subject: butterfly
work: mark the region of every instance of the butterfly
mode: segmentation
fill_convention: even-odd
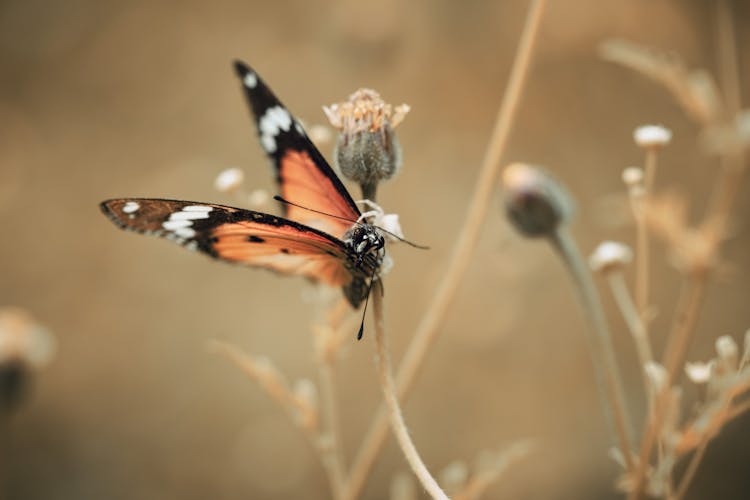
[[[378,280],[385,255],[385,241],[383,233],[379,228],[362,220],[362,214],[345,187],[305,132],[302,126],[279,100],[253,69],[239,61],[234,65],[256,125],[260,143],[272,164],[281,194],[283,217],[256,211],[209,203],[151,198],[121,198],[104,201],[100,206],[105,215],[121,229],[170,239],[184,247],[223,261],[268,269],[287,275],[301,275],[313,281],[342,288],[344,296],[355,310],[368,297],[373,283]]]

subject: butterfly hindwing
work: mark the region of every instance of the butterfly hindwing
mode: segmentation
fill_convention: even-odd
[[[273,163],[282,198],[307,208],[346,219],[342,220],[322,215],[290,205],[284,205],[285,215],[291,219],[340,237],[361,214],[347,190],[317,148],[308,137],[300,124],[254,71],[244,63],[237,61],[235,66],[256,124],[261,145]]]
[[[325,233],[284,218],[258,212],[219,205],[175,200],[139,198],[109,200],[101,203],[102,211],[117,225],[123,229],[170,239],[190,249],[199,251],[221,260],[258,267],[263,267],[286,274],[299,275],[334,286],[350,287],[354,282],[360,282],[365,274],[352,264],[352,258],[341,241]]]

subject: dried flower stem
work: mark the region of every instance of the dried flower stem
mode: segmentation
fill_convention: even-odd
[[[330,448],[321,437],[317,426],[299,425],[299,414],[310,410],[303,407],[286,386],[266,376],[259,370],[255,361],[249,356],[233,345],[218,341],[213,341],[209,344],[211,348],[234,364],[259,384],[273,400],[277,401],[287,413],[290,418],[304,433],[310,445],[317,454],[327,474],[331,489],[335,496],[338,488],[343,487],[343,482],[337,483],[335,463],[331,456]]]
[[[704,455],[710,440],[709,434],[705,434],[694,453],[682,478],[674,495],[671,500],[679,500],[683,498],[693,478]]]
[[[341,428],[338,413],[334,367],[330,361],[320,360],[318,364],[320,377],[321,409],[328,430],[327,434],[329,439],[328,445],[330,452],[326,454],[325,461],[328,462],[333,498],[337,500],[341,500],[345,486],[345,478],[343,444],[341,436]]]
[[[649,287],[650,259],[649,236],[643,212],[643,199],[652,192],[657,164],[657,151],[655,147],[651,147],[646,150],[644,180],[644,191],[635,199],[633,208],[636,222],[636,241],[635,264],[636,271],[635,288],[635,300],[644,330],[644,334],[648,336],[649,312]]]
[[[650,394],[651,390],[645,370],[646,364],[653,361],[653,355],[643,319],[639,314],[629,292],[622,272],[618,271],[616,272],[609,272],[606,276],[614,298],[627,324],[633,338],[637,351],[646,394]]]
[[[348,302],[342,297],[326,313],[327,328],[323,336],[319,335],[316,340],[316,363],[318,367],[321,398],[320,404],[327,431],[327,450],[325,459],[328,463],[330,474],[333,500],[342,500],[346,485],[345,458],[343,450],[342,428],[340,422],[336,387],[335,366],[340,345],[338,337],[338,332],[343,318],[349,308]]]
[[[605,315],[591,275],[573,238],[566,227],[562,225],[549,240],[562,257],[574,280],[581,302],[591,324],[591,329],[585,329],[591,350],[591,357],[599,387],[612,412],[606,411],[607,406],[605,403],[605,414],[613,417],[616,436],[628,471],[634,470],[631,448],[629,416],[622,387],[622,383]]]
[[[664,357],[667,374],[665,389],[657,399],[652,417],[643,438],[639,454],[639,463],[634,479],[635,488],[629,498],[634,499],[642,498],[645,486],[644,481],[652,448],[656,440],[667,407],[669,388],[676,375],[689,343],[705,293],[710,268],[706,264],[705,268],[692,273],[688,278],[688,290],[683,294],[686,298],[681,301],[682,307],[678,306],[678,313],[672,330]],[[738,193],[742,174],[742,158],[732,154],[727,154],[722,159],[722,170],[705,221],[710,222],[713,228],[710,244],[714,246],[717,252],[724,235],[727,222]],[[730,10],[726,0],[717,1],[718,12],[717,19],[719,38],[718,43],[723,89],[730,112],[735,112],[740,108],[739,81],[737,66],[734,30]],[[697,457],[696,468],[703,454]]]
[[[510,76],[496,120],[465,221],[461,226],[460,234],[456,238],[452,256],[443,275],[443,279],[436,291],[399,366],[396,381],[398,398],[404,398],[411,388],[427,353],[433,344],[447,310],[455,295],[462,277],[469,265],[478,240],[480,230],[496,187],[495,183],[499,170],[501,160],[528,72],[545,0],[532,0],[530,5]],[[363,487],[376,458],[383,446],[387,431],[387,414],[381,405],[360,448],[350,473],[346,499],[356,498]]]
[[[662,361],[667,373],[662,389],[656,398],[653,409],[647,420],[646,429],[639,452],[638,466],[635,470],[634,480],[636,485],[629,499],[635,499],[642,498],[645,475],[649,465],[652,450],[657,439],[669,406],[670,388],[689,344],[697,320],[698,312],[704,296],[707,277],[705,273],[693,277],[683,290],[678,305],[675,323],[669,337],[668,344]]]
[[[529,441],[523,441],[514,444],[507,450],[502,453],[494,462],[491,467],[479,471],[472,475],[461,491],[453,496],[453,500],[474,500],[480,498],[498,477],[505,473],[507,469],[521,459],[529,455],[534,447],[533,443]]]
[[[373,301],[375,328],[375,340],[377,352],[377,365],[380,381],[384,394],[385,401],[389,411],[391,426],[398,442],[411,468],[423,486],[434,499],[449,499],[430,473],[419,455],[406,427],[396,392],[395,384],[392,375],[392,369],[388,350],[386,333],[384,321],[381,282],[377,281],[371,296]]]

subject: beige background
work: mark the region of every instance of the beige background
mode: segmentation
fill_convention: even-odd
[[[302,280],[221,265],[163,242],[119,232],[98,213],[97,202],[115,196],[154,196],[234,203],[211,188],[214,176],[226,166],[243,166],[251,187],[273,188],[270,171],[257,141],[230,63],[240,57],[255,67],[296,115],[310,123],[323,123],[322,106],[342,99],[359,86],[372,86],[393,104],[410,103],[412,111],[398,131],[406,162],[399,178],[381,187],[380,199],[388,211],[399,212],[407,237],[433,247],[428,253],[401,246],[392,251],[397,265],[386,281],[386,304],[395,357],[401,354],[442,275],[465,211],[519,35],[526,2],[357,2],[137,1],[125,2],[10,0],[0,3],[0,221],[0,304],[27,307],[58,336],[59,356],[39,377],[31,399],[12,421],[8,491],[12,499],[327,498],[327,485],[317,459],[280,409],[234,367],[206,351],[207,339],[220,338],[272,359],[292,379],[315,376],[308,324],[315,311],[302,297],[310,287]],[[581,332],[584,327],[566,273],[545,244],[520,239],[503,220],[498,198],[484,227],[480,245],[405,412],[413,437],[432,470],[524,437],[537,437],[540,449],[491,489],[489,498],[609,498],[616,468],[606,456],[608,441]],[[679,52],[689,64],[715,70],[712,1],[550,1],[535,63],[505,159],[545,164],[578,196],[578,217],[574,230],[587,253],[602,239],[633,240],[620,178],[621,168],[643,161],[630,136],[635,125],[659,121],[673,129],[676,139],[663,155],[657,183],[687,191],[697,215],[706,202],[717,163],[696,149],[697,130],[664,90],[632,72],[598,60],[595,45],[604,38],[621,37]],[[750,257],[749,201],[742,196],[726,256],[732,268],[712,288],[689,359],[709,358],[714,337],[728,333],[739,339],[750,324],[748,301]],[[346,454],[351,458],[379,401],[370,335],[362,343],[352,341],[340,370]],[[731,425],[708,453],[691,497],[746,498],[750,487],[747,471],[750,419]],[[660,348],[680,282],[656,245],[653,296],[659,307],[654,343]],[[605,296],[623,365],[628,372],[628,392],[640,426],[643,405],[633,350],[609,296]],[[385,498],[393,475],[407,466],[391,440],[365,490],[364,499]],[[748,82],[748,5],[735,1],[744,83]]]

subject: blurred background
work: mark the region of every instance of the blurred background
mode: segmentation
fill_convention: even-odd
[[[294,113],[308,124],[324,124],[321,106],[342,100],[361,85],[375,88],[392,104],[408,103],[413,109],[398,130],[405,157],[401,175],[380,187],[379,200],[388,212],[398,212],[408,239],[431,246],[427,253],[402,245],[393,249],[396,266],[386,280],[386,307],[394,357],[399,359],[443,274],[468,203],[517,44],[527,2],[384,1],[380,2],[132,1],[126,2],[7,0],[0,2],[0,271],[0,305],[25,308],[57,337],[57,356],[38,376],[26,402],[5,425],[3,466],[8,499],[328,498],[328,485],[318,459],[283,411],[237,368],[207,349],[209,339],[221,339],[268,358],[291,380],[316,377],[310,326],[316,308],[304,297],[312,288],[305,280],[223,265],[163,242],[118,231],[100,214],[97,203],[111,197],[154,196],[232,204],[237,201],[211,187],[217,173],[233,165],[244,169],[249,187],[273,190],[273,181],[230,63],[240,57],[256,69]],[[518,237],[503,218],[498,198],[483,228],[481,242],[405,410],[407,424],[428,466],[436,472],[455,460],[472,461],[481,450],[498,449],[521,438],[536,438],[539,448],[489,489],[488,498],[546,499],[615,498],[612,485],[618,468],[606,455],[610,441],[600,409],[582,330],[585,326],[566,273],[547,245]],[[603,238],[633,242],[621,169],[644,161],[631,136],[635,126],[660,122],[674,131],[673,143],[661,155],[657,186],[676,186],[690,195],[692,215],[702,214],[718,164],[696,147],[698,130],[665,90],[634,72],[598,59],[596,47],[604,38],[619,37],[679,53],[689,66],[716,71],[715,22],[712,1],[580,0],[548,3],[533,67],[504,161],[522,160],[544,165],[568,185],[579,201],[574,231],[587,255]],[[739,340],[750,325],[750,237],[748,197],[740,197],[725,257],[731,268],[712,284],[688,360],[712,358],[715,337],[728,333]],[[354,332],[339,369],[344,448],[349,461],[354,454],[379,402],[371,334],[357,344]],[[750,493],[750,417],[735,422],[710,446],[690,497],[747,498]],[[653,267],[654,343],[660,353],[681,281],[655,242]],[[619,313],[604,293],[635,422],[640,428],[645,404],[632,346]],[[409,469],[391,437],[362,495],[367,499],[386,498],[395,474]],[[749,81],[750,5],[737,0],[734,9],[743,84]],[[687,394],[687,409],[702,394],[694,389]],[[330,159],[331,143],[320,146]]]

